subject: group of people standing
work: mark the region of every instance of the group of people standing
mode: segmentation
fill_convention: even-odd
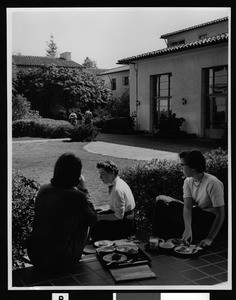
[[[69,120],[72,125],[76,125],[81,126],[83,123],[83,117],[81,113],[76,114],[74,111],[72,111],[69,116]],[[92,123],[93,115],[91,111],[87,110],[84,115],[84,125],[90,124]]]
[[[82,163],[79,157],[72,153],[65,153],[60,156],[55,165],[53,177],[50,183],[42,186],[37,195],[35,203],[35,212],[32,232],[28,242],[28,256],[35,267],[48,272],[63,272],[73,269],[81,257],[85,246],[90,242],[106,239],[113,240],[126,238],[135,233],[135,199],[129,186],[119,175],[118,167],[111,160],[97,163],[98,174],[103,182],[108,185],[109,203],[109,209],[104,211],[97,211],[90,198],[85,179],[82,173]],[[205,173],[205,158],[199,150],[183,152],[179,155],[183,172],[186,177],[183,187],[183,203],[176,208],[176,201],[157,201],[154,209],[152,222],[153,232],[160,237],[174,237],[173,232],[178,237],[182,237],[183,241],[190,243],[197,238],[201,247],[210,246],[219,232],[224,220],[224,203],[223,184],[215,176]],[[173,216],[177,224],[171,225]]]

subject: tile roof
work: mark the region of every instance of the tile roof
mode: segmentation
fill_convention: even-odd
[[[228,40],[228,33],[223,33],[218,35],[210,37],[195,41],[190,43],[173,46],[158,50],[138,55],[122,59],[117,62],[119,64],[128,64],[133,61],[145,59],[159,56],[178,52],[206,46],[209,46],[225,42],[229,41]]]
[[[109,69],[105,69],[93,68],[85,68],[84,70],[90,73],[95,75],[99,75],[104,72],[108,70]]]
[[[49,65],[54,64],[58,67],[78,68],[83,68],[82,65],[79,64],[71,60],[66,60],[62,58],[54,58],[39,56],[31,56],[17,55],[13,55],[12,57],[12,61],[15,65],[19,66],[32,67],[39,67],[45,65]]]
[[[100,75],[104,75],[114,73],[125,71],[129,71],[129,66],[125,65],[126,66],[122,66],[115,68],[114,68],[107,70],[106,71],[99,74]]]
[[[166,38],[166,37],[181,33],[182,32],[184,32],[189,31],[194,29],[199,28],[210,25],[221,22],[229,20],[228,19],[228,17],[225,17],[223,18],[211,21],[197,25],[190,27],[180,30],[169,33],[163,35],[162,34],[160,38]]]

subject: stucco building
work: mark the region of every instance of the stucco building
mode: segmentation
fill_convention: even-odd
[[[126,58],[119,60],[117,64],[128,65],[130,70],[129,76],[130,96],[130,112],[137,114],[137,128],[141,130],[145,130],[149,132],[154,132],[156,124],[162,115],[168,116],[172,113],[175,113],[177,117],[183,117],[185,121],[182,126],[181,129],[189,133],[195,133],[197,136],[205,138],[221,138],[228,124],[228,42],[229,38],[228,31],[229,26],[228,21],[228,17],[223,18],[162,35],[160,38],[165,39],[167,47],[163,49]]]
[[[99,76],[104,82],[107,87],[112,90],[112,93],[114,97],[120,97],[125,91],[129,89],[129,66],[125,65],[116,68],[110,69],[106,71],[99,74]]]

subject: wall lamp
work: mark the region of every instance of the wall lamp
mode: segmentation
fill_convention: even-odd
[[[188,101],[184,98],[182,98],[181,101],[182,105],[185,105],[187,102]]]
[[[141,104],[140,101],[136,100],[136,106],[139,106]]]

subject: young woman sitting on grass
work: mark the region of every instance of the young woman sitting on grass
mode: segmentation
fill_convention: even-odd
[[[35,267],[41,270],[52,273],[61,273],[72,270],[80,258],[87,241],[89,226],[96,223],[97,215],[93,204],[89,201],[84,178],[81,174],[82,164],[80,158],[71,153],[65,153],[59,157],[55,165],[53,178],[51,179],[51,183],[42,186],[37,195],[35,205],[35,214],[33,224],[33,229],[29,240],[27,249],[29,258]]]
[[[153,215],[153,233],[161,238],[166,238],[181,237],[186,244],[194,242],[203,247],[210,246],[217,236],[219,237],[219,232],[223,233],[222,225],[224,221],[225,215],[224,190],[223,183],[214,176],[205,172],[206,168],[206,162],[202,153],[197,150],[181,152],[179,156],[185,177],[183,188],[183,196],[184,202],[177,201],[169,197],[166,198],[160,195],[156,199],[156,203]],[[165,201],[158,201],[163,199]]]

